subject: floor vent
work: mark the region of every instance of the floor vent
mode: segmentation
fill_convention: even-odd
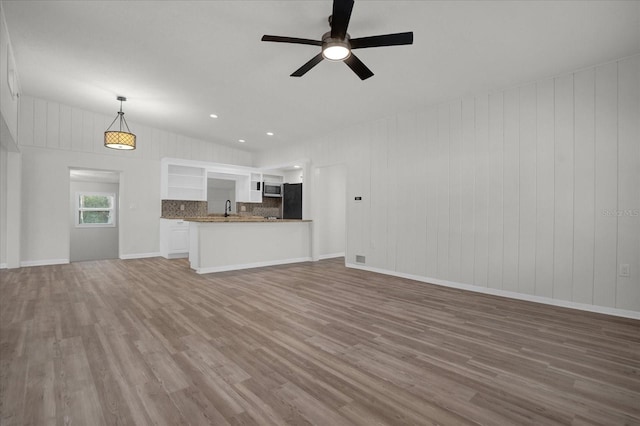
[[[364,255],[356,255],[355,258],[356,263],[366,264],[366,259]]]

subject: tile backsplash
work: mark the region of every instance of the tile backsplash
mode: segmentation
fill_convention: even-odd
[[[205,201],[194,201],[172,200],[162,200],[162,217],[168,218],[187,217],[198,217],[207,216],[207,209],[208,203]],[[180,210],[182,205],[184,205],[184,210]]]
[[[244,203],[240,202],[236,203],[236,210],[240,216],[252,216],[273,217],[282,218],[282,198],[274,197],[263,197],[263,203]],[[242,211],[243,206],[245,207],[246,211]]]
[[[162,208],[161,217],[166,218],[200,217],[204,217],[208,215],[208,203],[204,201],[166,200],[162,200]],[[236,203],[236,212],[242,216],[252,216],[273,217],[282,218],[282,198],[272,198],[264,197],[262,203],[244,203],[240,202]],[[183,204],[185,210],[180,210]],[[245,211],[241,211],[244,205]]]

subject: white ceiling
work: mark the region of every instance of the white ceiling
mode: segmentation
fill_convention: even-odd
[[[129,121],[247,150],[264,150],[279,144],[296,143],[350,124],[385,117],[398,110],[408,110],[482,92],[506,88],[640,52],[640,1],[516,1],[356,1],[349,28],[352,38],[414,30],[414,45],[357,50],[357,55],[376,75],[363,82],[344,64],[324,61],[300,79],[288,76],[320,51],[316,46],[260,42],[263,34],[319,39],[328,29],[327,18],[331,11],[332,0],[300,1],[232,1],[3,1],[6,19],[14,50],[23,93],[114,116],[119,107],[116,95],[129,97],[123,108]],[[220,115],[218,119],[209,118],[210,112]]]

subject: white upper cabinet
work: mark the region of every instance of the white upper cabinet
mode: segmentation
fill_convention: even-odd
[[[207,201],[207,175],[204,167],[172,163],[168,160],[163,159],[161,170],[161,198],[167,200],[176,200]]]
[[[258,203],[262,202],[262,173],[251,173],[250,187],[249,198],[249,202],[253,202]]]
[[[283,182],[283,175],[263,175],[261,170],[248,167],[170,158],[163,158],[161,162],[161,199],[166,200],[178,200],[207,201],[207,179],[212,178],[230,180],[235,181],[236,202],[247,202],[258,203],[262,202],[262,188],[264,179],[270,182]]]
[[[272,174],[263,174],[263,178],[264,182],[271,183],[284,183],[284,176],[280,175]]]

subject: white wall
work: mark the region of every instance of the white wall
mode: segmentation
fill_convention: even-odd
[[[236,213],[236,197],[235,183],[232,188],[228,188],[211,186],[210,182],[207,189],[208,213],[224,213],[226,200],[231,200],[231,213]]]
[[[309,158],[314,167],[347,162],[347,262],[353,263],[357,254],[366,256],[366,266],[387,272],[504,291],[602,307],[640,311],[640,121],[640,55],[515,88],[434,106],[423,110],[399,113],[386,119],[364,123],[283,151],[263,154],[255,164],[283,163],[296,158]],[[617,274],[619,264],[630,264],[630,277],[622,277]],[[362,195],[363,203],[354,203],[353,196]]]
[[[296,169],[294,170],[285,171],[284,173],[284,183],[303,183],[303,170],[301,169]]]
[[[346,235],[346,168],[344,164],[314,168],[313,213],[313,226],[318,230],[313,234],[318,243],[314,251],[320,259],[343,256],[345,255]]]
[[[70,187],[69,208],[70,244],[70,253],[69,258],[71,262],[80,261],[110,259],[117,259],[119,256],[118,250],[119,250],[118,240],[119,232],[119,183],[114,183],[70,181]],[[78,192],[96,192],[111,193],[115,194],[116,210],[115,227],[77,227],[76,224],[77,217],[76,213]]]
[[[160,157],[181,158],[251,166],[252,160],[251,153],[177,135],[131,122],[130,127],[137,136],[137,150],[125,152],[103,148],[103,133],[113,118],[48,101],[22,96],[21,101],[19,128],[19,146],[22,153],[22,201],[21,258],[24,265],[64,262],[68,261],[69,243],[68,203],[69,195],[69,168],[105,169],[121,171],[120,254],[123,258],[157,255],[159,251],[159,217],[161,212],[160,189]]]
[[[19,170],[20,155],[18,151],[16,142],[18,134],[18,110],[20,102],[19,91],[19,83],[9,36],[7,29],[2,2],[0,2],[0,268],[15,267],[19,264],[19,258],[7,250],[10,245],[15,250],[19,250],[19,236],[12,228],[8,228],[8,218],[14,218],[12,225],[19,226],[19,198],[20,182],[14,178]],[[13,93],[10,89],[9,81],[13,82]],[[13,181],[9,182],[11,176]]]
[[[12,138],[12,143],[17,140],[18,116],[19,98],[18,94],[19,90],[19,82],[12,49],[8,32],[5,20],[4,11],[0,1],[0,107],[2,123],[0,123],[1,128],[0,133],[3,139],[8,138]],[[9,81],[13,81],[14,93],[10,91]],[[3,146],[8,141],[2,141]]]
[[[5,150],[4,144],[0,150],[3,156],[2,163],[2,168],[0,171],[0,176],[3,183],[0,185],[4,202],[2,209],[0,218],[1,228],[3,232],[0,240],[4,249],[4,260],[1,267],[16,268],[20,266],[20,248],[21,240],[20,232],[22,220],[21,209],[21,197],[22,156],[20,152]]]
[[[7,161],[8,159],[8,151],[0,144],[0,268],[6,267],[7,261],[7,253],[6,249],[7,241],[7,184],[7,177],[6,173],[8,165]]]

